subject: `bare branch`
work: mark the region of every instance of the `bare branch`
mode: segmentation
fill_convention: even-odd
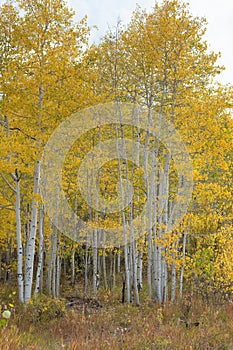
[[[35,141],[36,141],[38,140],[34,137],[28,134],[24,131],[21,129],[17,127],[13,127],[9,128],[9,130],[14,131],[15,131],[15,130],[20,132],[27,137]],[[4,126],[6,129],[8,128],[6,124],[4,124],[6,123],[1,121],[0,124]]]
[[[13,209],[11,205],[0,205],[0,210],[3,209],[11,210],[15,211],[14,207]]]
[[[16,193],[16,190],[14,188],[5,177],[1,172],[1,176],[6,183],[10,189]],[[11,174],[11,175],[14,180],[15,182],[16,180],[16,178],[14,174]]]

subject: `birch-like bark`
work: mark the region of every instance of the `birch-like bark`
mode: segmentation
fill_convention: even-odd
[[[106,261],[105,250],[103,247],[102,254],[103,254],[102,257],[102,261],[103,277],[103,281],[104,289],[107,290],[107,281],[106,266]]]
[[[143,274],[143,251],[140,250],[137,254],[137,285],[139,292],[142,289],[143,285],[142,272]]]
[[[88,244],[86,244],[85,247],[85,265],[84,282],[84,293],[86,294],[88,292],[89,282],[89,278],[90,262],[90,257]]]
[[[174,302],[176,297],[176,265],[174,261],[175,259],[175,244],[178,248],[178,241],[177,244],[174,241],[174,245],[172,253],[172,258],[171,285],[171,302]],[[169,209],[169,204],[168,200],[169,190],[169,176],[171,160],[170,154],[168,154],[168,162],[166,171],[167,171],[166,175],[167,179],[166,181],[167,195],[167,202],[166,206],[167,210],[167,215],[168,217]],[[171,118],[171,122],[174,123],[175,115],[175,102],[177,91],[177,81],[175,80],[174,82],[172,98],[172,105]],[[170,231],[170,225],[173,223],[170,223],[168,227],[168,231]],[[168,224],[169,219],[167,216],[167,226]],[[176,70],[176,67],[173,68]]]
[[[164,210],[163,223],[165,228],[165,232],[168,234],[172,234],[170,232],[169,211],[169,177],[170,169],[171,157],[169,152],[167,151],[164,170],[164,185],[163,189],[164,205]],[[162,295],[163,302],[166,302],[168,297],[168,282],[167,284],[168,276],[168,270],[167,272],[168,267],[165,258],[163,258],[163,273],[162,278],[163,282],[163,297]],[[176,278],[176,274],[173,274],[173,278],[172,280],[173,286],[172,285],[173,289],[175,286],[174,282],[175,283],[174,279]],[[172,265],[173,272],[174,273],[174,265],[173,267]],[[174,289],[173,292],[174,294]]]
[[[168,297],[168,270],[167,263],[164,257],[162,257],[162,303],[165,303],[167,301]]]
[[[41,205],[39,213],[39,223],[38,234],[39,238],[38,257],[38,263],[36,277],[35,294],[36,294],[40,291],[41,287],[41,283],[43,272],[43,257],[44,239],[44,210],[43,205]]]
[[[94,297],[97,298],[97,284],[98,276],[97,265],[98,261],[97,256],[98,252],[97,245],[97,240],[98,230],[96,229],[94,229],[93,234],[93,243],[92,247],[93,259],[93,287]]]
[[[120,274],[121,270],[121,253],[120,246],[118,247],[117,262],[117,273]]]
[[[116,253],[114,250],[113,261],[113,267],[112,282],[112,289],[113,291],[115,287],[116,275]]]
[[[148,282],[148,295],[151,299],[152,293],[152,271],[154,270],[153,261],[153,243],[152,239],[153,227],[152,219],[154,211],[154,201],[156,201],[155,194],[156,177],[155,179],[156,171],[156,162],[155,145],[155,141],[153,137],[152,139],[152,164],[147,166],[151,166],[151,175],[148,179],[148,175],[147,178],[147,184],[148,218],[148,257],[147,274]],[[150,110],[149,112],[149,115],[148,122],[150,128],[152,122],[151,121]],[[148,140],[150,136],[148,132]],[[147,147],[148,149],[149,147],[149,142]]]
[[[89,276],[91,260],[91,256],[89,250],[89,246],[87,242],[85,246],[85,263],[84,282],[84,292],[85,294],[88,292],[89,286]],[[88,204],[89,202],[88,209],[88,220],[92,220],[92,199],[93,199],[91,191],[88,191]],[[87,169],[87,177],[86,175],[87,181],[87,188],[92,188],[93,180],[92,168],[91,170]],[[86,238],[88,243],[88,241],[88,235]],[[89,182],[90,180],[90,184]]]
[[[33,197],[31,211],[31,218],[29,235],[27,243],[26,252],[26,260],[25,264],[26,268],[25,283],[25,302],[27,302],[31,299],[32,291],[34,263],[35,245],[37,225],[38,202],[38,198],[36,197],[39,193],[40,171],[40,163],[38,160],[37,163],[35,167],[34,176],[34,184]]]
[[[163,266],[162,259],[162,251],[161,244],[157,244],[157,259],[156,263],[157,269],[157,277],[156,296],[156,300],[160,303],[162,303],[162,277],[162,270]],[[163,182],[163,178],[160,173],[159,180],[159,187],[158,198],[159,196],[160,207],[163,207],[163,187],[164,189]],[[159,240],[161,239],[162,235],[163,213],[162,215],[162,211],[158,217],[158,233],[157,235]]]
[[[173,303],[175,301],[176,293],[176,265],[174,261],[172,261],[172,265],[171,278],[171,302]],[[175,252],[172,252],[172,260],[176,259],[175,258]]]
[[[99,279],[100,277],[98,271],[98,230],[96,227],[93,232],[93,243],[92,247],[93,261],[93,287],[94,297],[97,298],[97,294],[99,285]],[[99,188],[100,176],[100,172],[98,169],[98,178],[96,183],[95,194],[95,202],[97,210],[98,210],[99,200],[99,192],[98,194]],[[97,223],[98,220],[98,213],[96,210],[95,219]],[[100,141],[100,133],[98,136]]]
[[[138,251],[138,247],[136,242],[134,242],[134,252],[133,250],[134,258],[134,283],[136,294],[136,303],[138,306],[140,302],[139,297],[139,292],[141,291],[142,287],[142,266],[143,266],[142,262],[142,258],[143,254],[141,250]],[[140,134],[139,119],[139,115],[137,107],[134,113],[134,117],[136,120],[136,143],[135,158],[136,164],[140,164],[140,146],[141,148],[140,141]],[[137,196],[135,200],[139,201],[139,196]]]
[[[147,197],[148,209],[147,216],[148,220],[147,239],[148,246],[147,253],[147,290],[148,296],[150,299],[151,295],[151,280],[152,258],[152,199],[151,195],[150,178],[148,175],[149,159],[149,152],[150,134],[149,130],[148,130],[146,138],[145,147],[145,152],[144,173],[144,178],[146,185]],[[148,128],[150,127],[151,123],[150,112],[148,112]]]
[[[137,262],[137,257],[135,245],[135,241],[133,241],[133,246],[132,244],[133,250],[133,277],[134,289],[135,301],[136,305],[138,305],[140,304],[139,295],[138,277]]]
[[[58,232],[57,243],[57,249],[56,266],[56,297],[59,298],[60,296],[60,286],[61,268],[61,243],[60,245],[61,236],[60,232]]]
[[[124,250],[125,270],[125,274],[124,278],[126,287],[127,297],[126,299],[127,303],[130,303],[130,273],[129,268],[128,251],[127,232],[127,227],[125,214],[123,209],[122,211],[122,220],[123,224],[124,240]],[[118,169],[119,175],[120,193],[122,199],[123,197],[123,183],[121,167],[120,160],[120,156],[118,140],[117,138],[116,143],[116,150],[118,158]],[[118,131],[116,127],[116,133],[118,136]],[[123,149],[125,148],[123,147],[122,147]]]
[[[113,268],[113,264],[112,253],[112,249],[109,254],[109,261],[110,259],[109,264],[109,278],[108,278],[110,290],[112,290],[112,284]]]
[[[55,207],[55,222],[53,226],[53,230],[50,239],[50,251],[48,267],[47,282],[46,288],[49,295],[52,293],[53,297],[56,297],[56,259],[57,251],[56,253],[57,245],[57,228],[56,224],[58,219],[57,215],[58,213],[58,200],[59,192],[58,194],[58,189],[57,187],[56,194],[55,203],[53,203]]]
[[[71,260],[71,285],[74,286],[75,282],[75,245],[73,241],[72,245]]]
[[[154,223],[153,232],[153,243],[152,260],[152,283],[153,297],[155,298],[156,293],[157,279],[157,263],[156,265],[157,259],[157,245],[156,241],[157,235],[157,223]],[[154,218],[157,217],[157,212],[155,215],[155,209],[153,215]],[[156,206],[156,204],[153,205]]]
[[[55,224],[53,228],[52,243],[52,294],[55,299],[56,297],[56,264],[57,250],[56,252],[57,244],[57,228]]]
[[[53,242],[52,244],[53,238],[53,234],[51,234],[50,241],[50,248],[48,260],[47,267],[47,272],[46,289],[48,295],[52,294],[51,293],[52,277],[52,276],[53,252]]]
[[[139,292],[137,280],[137,262],[136,243],[134,238],[133,221],[133,200],[132,200],[129,205],[130,207],[130,256],[131,276],[131,284],[133,287],[133,297],[134,295],[136,305],[139,305]],[[134,164],[133,162],[132,174],[133,176],[134,168]],[[127,179],[128,181],[128,177],[127,175]],[[128,170],[127,173],[128,175]]]
[[[17,276],[18,284],[19,296],[19,300],[22,304],[25,300],[24,299],[24,288],[23,267],[23,249],[21,233],[21,215],[20,210],[21,212],[20,203],[20,179],[16,171],[16,174],[12,174],[12,176],[15,182],[16,188],[16,205],[15,209],[16,217],[16,221],[17,241]]]
[[[182,256],[182,265],[180,274],[179,289],[179,296],[180,300],[182,299],[183,291],[183,281],[184,271],[185,259],[186,245],[186,241],[187,235],[188,234],[184,233],[183,238]]]

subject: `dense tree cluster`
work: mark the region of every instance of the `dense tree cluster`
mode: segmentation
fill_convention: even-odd
[[[216,78],[223,68],[217,65],[218,55],[210,51],[203,38],[206,27],[205,19],[193,17],[186,5],[176,0],[165,0],[149,13],[139,8],[133,13],[129,25],[125,28],[119,23],[96,44],[88,45],[89,29],[85,18],[78,23],[74,23],[74,14],[62,0],[18,0],[13,3],[7,1],[0,8],[0,93],[0,135],[1,139],[0,158],[0,279],[8,283],[17,278],[20,302],[28,302],[34,293],[43,292],[59,297],[61,287],[68,278],[72,284],[83,284],[86,293],[93,293],[97,298],[99,287],[114,289],[116,284],[122,284],[122,301],[139,304],[141,289],[147,290],[148,297],[160,303],[182,297],[184,289],[209,295],[221,294],[231,296],[233,289],[233,195],[233,151],[232,88],[218,84]],[[102,125],[82,134],[69,151],[64,165],[62,182],[67,201],[82,221],[93,225],[92,242],[85,240],[85,225],[76,225],[73,230],[83,234],[83,243],[70,239],[57,229],[57,225],[46,215],[41,197],[40,176],[40,162],[45,145],[56,128],[73,114],[86,108],[115,101],[119,106],[129,103],[136,108],[133,114],[134,126],[124,124],[119,116],[115,123]],[[176,200],[176,192],[181,180],[178,175],[175,162],[170,151],[159,137],[159,126],[157,137],[150,132],[154,113],[173,125],[182,138],[192,161],[194,185],[191,202],[181,222],[173,229],[170,218]],[[77,171],[87,153],[102,142],[115,140],[117,156],[99,168],[96,191],[88,203],[83,199],[79,188]],[[98,210],[99,197],[113,203],[117,195],[130,192],[129,181],[134,188],[133,196],[123,210],[110,213]],[[122,244],[97,245],[104,233],[104,227],[123,227],[124,240]],[[147,227],[139,237],[135,234],[133,222],[143,210],[147,202]],[[127,139],[135,141],[134,162],[126,159]],[[137,120],[137,108],[141,108],[148,117],[145,129]],[[52,204],[58,213],[60,190]],[[93,180],[91,161],[88,179]]]

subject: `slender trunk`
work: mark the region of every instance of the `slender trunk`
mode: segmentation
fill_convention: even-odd
[[[184,271],[185,259],[186,243],[187,234],[185,233],[184,232],[183,239],[182,256],[182,265],[180,274],[179,291],[179,295],[180,299],[182,299],[183,291],[183,281]]]
[[[57,244],[57,228],[54,224],[53,232],[52,243],[52,294],[55,299],[56,297],[56,264],[57,250],[56,252]]]
[[[43,273],[43,257],[44,239],[44,213],[43,204],[40,208],[39,215],[39,229],[38,231],[39,235],[39,239],[38,258],[38,263],[36,277],[35,294],[39,292],[40,291],[42,276],[41,276]]]
[[[165,233],[167,234],[171,234],[170,230],[169,213],[169,176],[171,159],[170,154],[171,153],[167,152],[166,157],[164,173],[164,185],[163,189],[164,205],[164,215],[163,222],[165,229]],[[168,295],[168,285],[167,281],[168,277],[168,273],[167,269],[168,267],[165,259],[164,257],[164,261],[163,286],[163,294],[164,292],[163,298],[163,302],[167,301]],[[174,279],[176,278],[176,274],[171,275],[173,276],[172,283],[174,283]],[[175,268],[172,264],[172,269],[173,269],[172,273],[174,273],[174,268]],[[174,294],[175,290],[173,290]],[[172,286],[175,287],[175,285]]]
[[[113,266],[112,281],[112,290],[114,290],[115,286],[116,269],[116,253],[114,250],[113,261]]]
[[[59,188],[58,185],[56,189],[55,208],[55,220],[53,228],[53,247],[52,252],[53,250],[52,265],[53,270],[52,279],[52,294],[55,299],[57,296],[57,278],[59,278],[57,275],[57,266],[59,262],[57,259],[58,255],[58,247],[59,237],[57,228],[58,224],[58,215],[59,195]]]
[[[85,249],[85,270],[84,287],[84,293],[86,294],[88,290],[89,282],[89,277],[90,261],[90,257],[89,253],[88,244],[86,244]]]
[[[109,278],[108,278],[110,290],[112,290],[112,282],[113,266],[112,251],[111,249],[109,256],[110,261],[109,266]]]
[[[137,286],[139,291],[141,290],[143,285],[142,276],[143,259],[143,252],[141,250],[138,252],[137,265]]]
[[[139,297],[138,279],[137,270],[137,257],[135,245],[135,242],[133,242],[133,279],[134,289],[135,301],[136,305],[138,305],[140,304]]]
[[[46,288],[49,295],[52,293],[53,297],[56,297],[56,270],[57,242],[57,224],[58,216],[57,218],[58,212],[58,196],[59,196],[58,192],[58,188],[57,187],[56,193],[55,204],[54,202],[55,210],[55,222],[53,226],[53,230],[51,235],[50,238],[50,252],[48,265],[47,282]]]
[[[127,292],[127,303],[130,303],[130,273],[129,268],[128,253],[127,236],[127,232],[125,216],[124,211],[122,214],[123,218],[124,230],[124,250],[125,268],[125,284]]]
[[[93,234],[93,243],[92,247],[93,261],[93,285],[94,297],[97,298],[97,294],[99,285],[99,280],[100,278],[98,270],[98,229],[94,229]],[[100,177],[100,173],[98,170],[98,177],[96,185],[95,194],[95,202],[97,210],[98,210],[99,200],[99,193],[98,193]],[[95,217],[96,222],[98,222],[98,212],[96,212]],[[100,139],[100,135],[99,133],[99,137]]]
[[[121,251],[119,246],[118,250],[117,259],[117,273],[119,274],[121,271]]]
[[[98,279],[97,262],[97,256],[98,252],[97,245],[97,238],[98,230],[96,229],[94,229],[93,234],[93,246],[92,250],[93,254],[93,287],[94,297],[97,298],[97,286],[98,288],[97,283]]]
[[[53,258],[53,234],[51,234],[50,241],[50,251],[48,259],[47,268],[47,275],[46,286],[47,294],[49,295],[51,294],[52,276]]]
[[[60,286],[61,268],[61,248],[60,243],[61,235],[59,231],[57,241],[57,248],[56,269],[56,297],[59,298],[60,294]]]
[[[73,242],[72,246],[71,261],[71,285],[74,286],[75,282],[75,245]]]
[[[153,228],[153,241],[152,258],[152,287],[153,295],[154,297],[156,292],[157,276],[157,268],[156,264],[157,254],[156,235],[155,231],[156,229],[157,228]]]
[[[16,209],[15,207],[16,215],[16,220],[17,240],[17,274],[18,284],[19,296],[19,300],[22,304],[24,301],[24,289],[23,268],[23,249],[21,233],[21,228],[20,199],[20,189],[19,178],[16,173],[14,176],[16,187]]]
[[[130,273],[129,268],[128,251],[127,232],[127,227],[125,213],[123,209],[122,212],[122,220],[123,224],[124,240],[124,251],[125,269],[124,288],[123,288],[125,293],[125,287],[127,292],[127,297],[126,299],[127,303],[130,303]],[[118,169],[120,181],[120,193],[122,199],[123,197],[123,183],[121,167],[120,160],[120,156],[118,140],[116,142],[116,149],[118,157]],[[122,148],[124,151],[124,143],[122,139]],[[118,134],[118,131],[116,127],[116,134]]]
[[[32,291],[33,275],[34,265],[35,245],[37,225],[38,200],[38,198],[36,197],[39,193],[40,170],[40,163],[38,160],[37,163],[35,167],[34,178],[34,184],[33,197],[31,211],[31,217],[29,237],[28,238],[26,250],[26,262],[25,289],[25,302],[28,302],[31,298]]]
[[[162,303],[163,297],[163,264],[162,249],[161,244],[160,242],[157,246],[157,259],[156,263],[157,269],[157,281],[156,294],[156,298],[159,303]],[[160,172],[159,183],[159,191],[158,196],[160,209],[161,208],[163,207],[163,200],[164,186],[162,174]],[[162,238],[163,231],[162,227],[163,223],[163,214],[162,211],[158,217],[158,232],[157,236],[160,241]]]
[[[162,262],[162,301],[164,304],[167,300],[168,298],[168,268],[167,263],[163,257]]]
[[[174,262],[172,262],[172,270],[171,274],[172,275],[171,277],[172,279],[171,284],[171,302],[173,303],[175,301],[176,291],[176,266]],[[175,258],[174,254],[175,255],[173,251],[172,255],[172,259],[173,259]]]
[[[104,289],[107,290],[107,282],[106,267],[106,256],[105,249],[103,249],[102,254],[103,254],[102,256],[102,260],[103,276],[103,281]]]
[[[152,257],[153,253],[152,248],[152,226],[153,202],[154,198],[153,196],[154,192],[155,180],[156,167],[155,148],[155,140],[152,136],[152,165],[148,164],[148,156],[150,140],[150,133],[148,130],[146,142],[145,166],[145,174],[147,189],[148,214],[148,234],[147,238],[148,244],[148,256],[147,273],[148,291],[148,295],[151,299],[152,291]],[[151,112],[152,111],[148,110],[148,128],[151,128],[152,124]],[[150,176],[147,175],[150,174]],[[150,172],[149,170],[150,167]]]

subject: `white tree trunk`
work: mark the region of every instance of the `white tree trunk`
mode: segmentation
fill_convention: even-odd
[[[71,285],[74,286],[75,282],[75,245],[73,242],[72,246],[71,259]]]
[[[97,262],[98,262],[97,255],[98,252],[97,247],[97,238],[98,230],[96,229],[94,229],[93,234],[93,243],[92,247],[93,257],[93,287],[94,297],[97,298],[97,283],[98,279]]]
[[[124,250],[125,270],[125,283],[126,287],[127,297],[126,299],[127,303],[130,303],[130,272],[129,268],[128,251],[127,232],[127,227],[125,215],[124,211],[122,209],[122,220],[123,224],[124,240]],[[118,140],[116,142],[116,150],[118,158],[118,167],[120,183],[120,193],[122,199],[123,197],[123,181],[121,167],[120,160],[120,156]],[[124,152],[125,147],[124,146],[124,141],[122,138],[122,151]],[[116,127],[116,134],[118,134],[118,131]]]
[[[114,250],[113,261],[113,266],[112,281],[112,289],[113,291],[115,287],[116,273],[116,253]]]
[[[52,294],[55,299],[56,297],[56,263],[57,251],[56,250],[57,246],[57,228],[54,224],[52,240]]]
[[[59,298],[60,294],[60,286],[61,268],[61,249],[60,242],[61,236],[60,232],[58,232],[57,245],[57,249],[56,266],[56,297]]]
[[[142,272],[143,268],[143,251],[140,250],[137,254],[138,254],[137,259],[137,284],[138,290],[141,290],[143,286]]]
[[[117,260],[117,273],[119,274],[121,271],[121,250],[119,245],[118,249]]]
[[[31,218],[29,236],[28,238],[26,250],[26,263],[25,261],[26,266],[25,287],[25,302],[27,302],[31,299],[32,291],[33,275],[34,265],[34,261],[35,245],[37,225],[38,202],[38,198],[36,197],[39,193],[40,171],[40,163],[38,160],[37,163],[35,167],[34,178],[34,186],[32,203],[31,214]]]
[[[107,290],[107,281],[106,266],[106,261],[105,250],[103,247],[102,254],[103,254],[102,256],[102,260],[103,276],[103,281],[104,289]]]
[[[176,291],[176,266],[174,262],[172,262],[172,270],[171,275],[172,273],[171,280],[172,278],[171,283],[171,302],[173,303],[175,301]],[[176,253],[172,252],[172,259],[175,259],[175,254]]]
[[[36,278],[35,293],[35,294],[39,292],[40,290],[42,277],[43,271],[43,257],[44,239],[44,213],[43,204],[40,208],[39,215],[39,227],[38,231],[39,235],[39,241],[38,258],[38,262]]]
[[[85,270],[84,287],[84,293],[86,294],[88,292],[89,282],[89,278],[90,262],[90,257],[88,244],[86,244],[85,249]]]
[[[182,255],[182,259],[183,261],[180,274],[179,291],[179,295],[180,299],[182,299],[183,291],[183,283],[184,269],[185,259],[186,243],[187,234],[185,233],[184,232],[183,238],[183,242]]]
[[[23,249],[21,233],[21,224],[20,203],[20,187],[19,180],[20,180],[17,174],[13,175],[12,173],[12,177],[14,178],[16,186],[16,209],[15,207],[16,215],[16,220],[17,240],[17,276],[18,282],[19,296],[19,300],[22,304],[24,301],[24,289],[23,268]]]
[[[157,279],[156,296],[156,300],[160,303],[162,303],[163,299],[163,281],[162,277],[163,275],[163,261],[161,244],[158,244],[157,249],[157,259],[156,263],[157,269]],[[163,178],[160,173],[159,180],[159,188],[158,199],[160,204],[160,208],[164,207],[163,206],[164,183]],[[163,220],[163,215],[161,212],[159,216],[158,214],[158,239],[161,239],[162,237],[163,232],[162,228]]]

